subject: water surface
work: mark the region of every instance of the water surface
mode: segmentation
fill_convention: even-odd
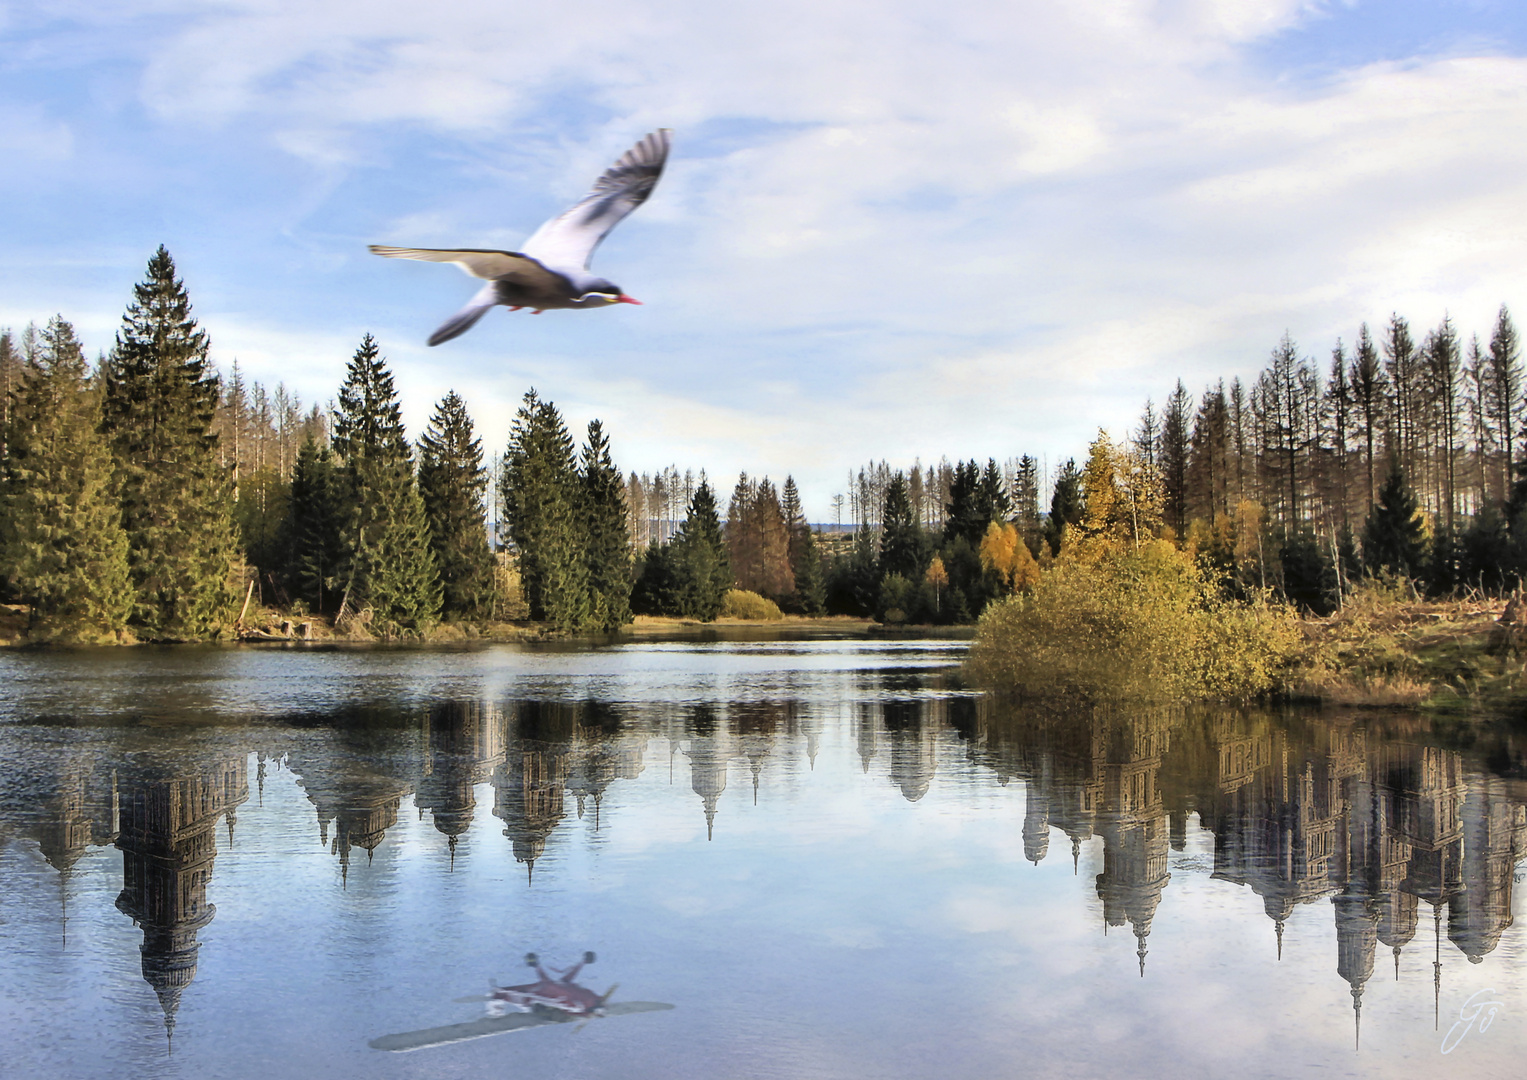
[[[1409,717],[1197,708],[1131,714],[1006,709],[958,686],[959,643],[822,641],[497,648],[454,651],[120,650],[0,655],[0,1076],[921,1077],[1203,1075],[1518,1076],[1527,1046],[1527,983],[1514,883],[1527,848],[1523,741],[1510,725],[1480,734]],[[400,1055],[369,1049],[373,1037],[475,1018],[482,1006],[452,1000],[526,977],[524,952],[564,966],[589,949],[599,955],[579,981],[614,999],[670,1002],[674,1010],[549,1026]]]

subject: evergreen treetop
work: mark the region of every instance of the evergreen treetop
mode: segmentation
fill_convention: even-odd
[[[1419,576],[1426,567],[1426,543],[1425,530],[1416,499],[1400,467],[1396,464],[1380,489],[1378,501],[1365,526],[1363,544],[1365,562],[1371,571],[1385,570],[1407,577]]]
[[[12,585],[31,606],[34,637],[87,641],[113,637],[124,628],[133,603],[128,573],[128,543],[111,490],[112,460],[99,431],[100,396],[88,380],[88,370],[71,325],[58,315],[44,329],[34,359],[20,372],[9,401],[4,459],[0,464],[0,560]]]
[[[376,627],[385,634],[422,631],[440,615],[441,593],[426,511],[414,479],[412,460],[391,375],[373,337],[368,332],[349,363],[334,420],[334,445],[344,463],[352,505],[345,531],[348,562],[346,589],[357,610],[369,605]]]
[[[587,570],[580,548],[578,532],[581,521],[581,487],[574,457],[574,443],[553,403],[541,401],[533,388],[525,396],[513,422],[500,483],[501,529],[518,555],[522,586],[532,619],[548,621],[564,631],[576,631],[586,626],[590,616]]]
[[[438,405],[420,442],[419,487],[429,524],[431,543],[441,576],[445,614],[470,618],[485,618],[491,614],[494,592],[494,561],[487,539],[485,494],[489,480],[482,463],[482,450],[463,400],[452,390]]]
[[[200,639],[216,632],[232,613],[231,575],[238,548],[233,522],[231,476],[216,458],[218,438],[212,427],[220,395],[218,377],[207,361],[208,339],[193,319],[189,298],[163,245],[149,261],[146,280],[137,285],[106,366],[101,428],[109,441],[114,461],[114,486],[129,544],[130,572],[136,595],[132,622],[143,637],[173,640]]]
[[[879,563],[882,575],[896,572],[909,580],[918,580],[923,572],[923,540],[921,527],[916,522],[909,498],[905,474],[897,470],[887,490],[882,526]]]
[[[391,463],[412,461],[392,376],[373,336],[368,331],[347,366],[347,378],[339,392],[331,443],[332,448],[339,457],[352,464],[362,458],[378,458]]]
[[[584,551],[590,595],[590,628],[608,633],[631,621],[631,565],[625,490],[620,471],[614,466],[607,437],[598,419],[588,425],[588,440],[583,451],[582,479]]]

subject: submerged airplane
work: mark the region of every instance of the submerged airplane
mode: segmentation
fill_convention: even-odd
[[[594,952],[585,952],[581,961],[567,969],[552,969],[556,977],[547,973],[535,953],[526,954],[525,962],[536,970],[539,981],[515,986],[495,986],[488,994],[455,999],[459,1002],[481,1001],[486,1003],[486,1015],[476,1020],[415,1031],[382,1036],[368,1043],[376,1049],[399,1052],[420,1049],[548,1024],[586,1021],[593,1018],[672,1009],[674,1005],[655,1002],[629,1002],[609,1003],[617,985],[600,995],[574,981],[584,966],[595,961]]]

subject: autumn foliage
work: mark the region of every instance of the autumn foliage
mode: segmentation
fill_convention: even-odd
[[[1029,696],[1080,695],[1085,697],[1152,701],[1251,697],[1273,689],[1294,657],[1299,637],[1295,620],[1286,609],[1228,600],[1202,562],[1161,539],[1136,544],[1102,536],[1067,543],[1055,563],[1030,590],[992,604],[981,618],[968,662],[968,673],[977,684]]]

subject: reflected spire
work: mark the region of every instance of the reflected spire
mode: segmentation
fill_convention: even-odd
[[[1285,922],[1281,917],[1275,921],[1275,928],[1277,947],[1277,960],[1281,963],[1281,957]]]
[[[1440,907],[1433,904],[1434,917],[1434,1030],[1440,1030],[1440,988],[1441,974],[1440,951]]]
[[[60,873],[61,934],[61,950],[67,949],[67,890],[70,868],[66,867]]]
[[[205,898],[216,855],[216,819],[248,798],[246,757],[239,755],[210,767],[129,784],[121,810],[121,830],[115,843],[123,855],[123,887],[115,906],[144,933],[140,949],[142,974],[160,1002],[169,1050],[182,994],[196,976],[199,950],[198,933],[214,919],[216,908]]]

